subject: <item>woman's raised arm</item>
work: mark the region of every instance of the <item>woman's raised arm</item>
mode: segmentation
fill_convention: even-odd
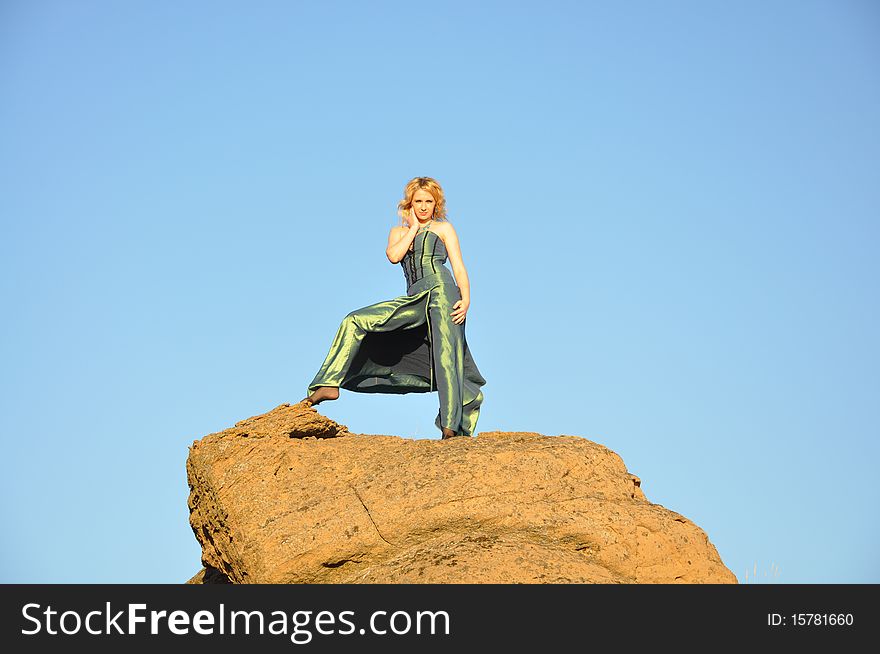
[[[390,262],[394,264],[398,263],[402,260],[416,235],[418,228],[418,223],[414,221],[409,228],[398,227],[396,226],[391,228],[388,239],[388,245],[386,249],[386,255]]]

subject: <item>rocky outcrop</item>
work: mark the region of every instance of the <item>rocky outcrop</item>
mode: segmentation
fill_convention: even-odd
[[[646,499],[638,477],[628,472],[621,458],[607,447],[575,435],[547,436],[530,432],[488,432],[446,440],[413,440],[396,436],[355,434],[304,404],[284,404],[192,443],[187,461],[191,526],[202,548],[202,569],[189,583],[737,583],[702,530],[684,516]]]

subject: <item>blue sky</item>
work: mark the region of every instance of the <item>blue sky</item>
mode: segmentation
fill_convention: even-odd
[[[384,258],[386,241],[405,182],[419,174],[442,183],[472,284],[466,336],[487,385],[478,429],[581,435],[617,451],[652,501],[685,515],[704,529],[738,579],[775,569],[782,583],[880,582],[879,490],[870,467],[880,458],[878,310],[878,200],[880,8],[869,1],[671,2],[139,2],[19,0],[0,5],[0,191],[4,448],[0,582],[181,582],[199,570],[199,548],[188,524],[185,460],[191,441],[303,396],[347,312],[406,292],[403,272]],[[436,438],[437,395],[377,396],[346,392],[321,411],[357,432]]]

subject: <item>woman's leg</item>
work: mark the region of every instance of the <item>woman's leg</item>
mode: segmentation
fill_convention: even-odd
[[[483,395],[478,387],[486,383],[474,364],[466,345],[465,332],[465,323],[457,324],[452,320],[451,314],[454,303],[460,299],[460,289],[454,285],[445,285],[434,289],[429,304],[434,370],[440,406],[435,425],[441,430],[443,440],[455,436],[472,436],[475,432]]]
[[[424,302],[415,296],[402,296],[390,300],[382,301],[350,312],[342,320],[323,363],[308,388],[309,395],[301,401],[309,401],[315,404],[321,401],[338,399],[340,389],[351,376],[352,366],[365,335],[369,332],[387,332],[403,327],[416,327],[426,322]]]

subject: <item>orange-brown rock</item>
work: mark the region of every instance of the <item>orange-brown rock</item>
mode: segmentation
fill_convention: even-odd
[[[576,435],[547,436],[529,432],[488,432],[445,440],[414,440],[394,436],[353,434],[306,404],[284,405],[193,442],[187,462],[191,526],[202,547],[202,569],[188,583],[227,581],[245,583],[737,583],[702,530],[682,515],[646,500],[638,478],[628,472],[621,458],[606,447]]]

